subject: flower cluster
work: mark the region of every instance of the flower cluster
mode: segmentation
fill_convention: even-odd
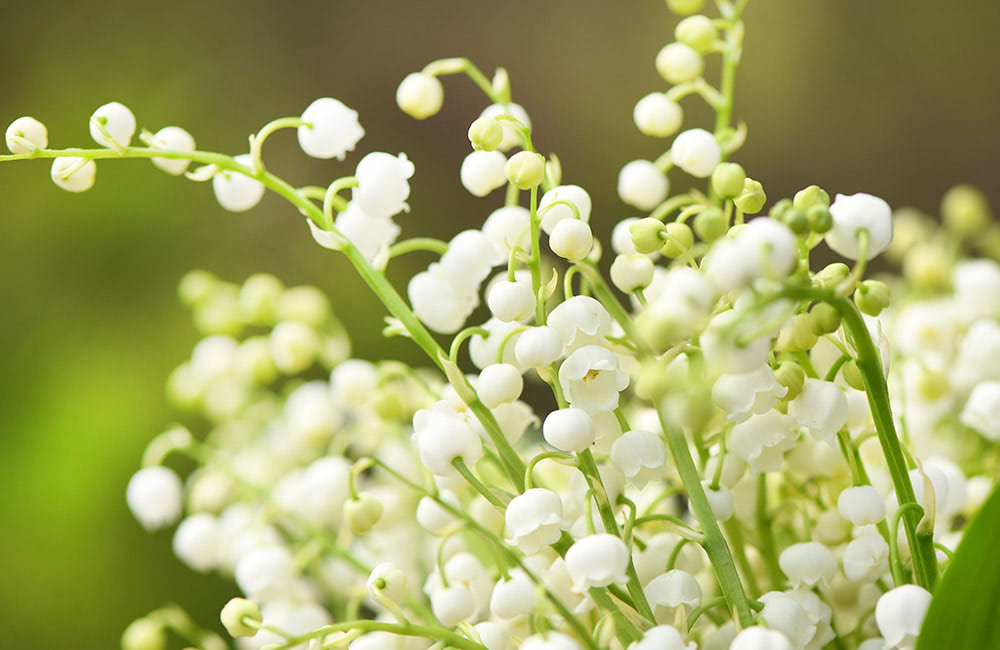
[[[343,160],[364,135],[357,113],[334,98],[317,99],[300,116],[273,120],[252,137],[249,153],[233,156],[196,151],[193,137],[177,126],[139,134],[145,147],[131,146],[137,120],[121,103],[102,105],[89,121],[98,150],[52,150],[41,122],[21,117],[7,129],[8,159],[53,158],[52,179],[69,192],[90,189],[101,158],[147,158],[167,173],[210,182],[223,209],[250,210],[270,188],[300,210],[319,246],[344,254],[388,309],[386,335],[406,335],[429,356],[429,369],[352,359],[345,329],[322,294],[261,273],[235,286],[202,271],[185,276],[179,290],[204,338],[169,378],[168,396],[191,420],[154,438],[127,489],[128,505],[144,528],[176,525],[173,551],[191,569],[231,577],[241,593],[221,609],[220,620],[242,648],[429,648],[561,650],[912,648],[942,569],[946,569],[966,522],[992,490],[1000,454],[1000,265],[990,259],[966,260],[963,251],[991,247],[989,206],[975,189],[960,186],[944,197],[943,228],[867,193],[829,194],[816,185],[769,204],[762,184],[729,158],[741,147],[747,130],[732,123],[733,76],[742,51],[744,1],[718,1],[719,17],[703,16],[701,0],[667,0],[681,19],[654,66],[669,87],[638,99],[632,116],[640,133],[670,142],[666,153],[624,163],[616,184],[621,201],[636,211],[613,227],[608,282],[591,226],[592,201],[587,189],[563,181],[558,157],[535,151],[529,114],[512,99],[505,70],[489,79],[466,59],[441,59],[406,77],[395,94],[398,107],[418,120],[432,118],[444,104],[443,76],[465,74],[483,90],[489,104],[463,127],[471,152],[455,167],[463,189],[482,199],[505,187],[503,202],[447,242],[423,237],[398,240],[415,167],[404,153],[369,152],[327,187],[293,187],[263,166],[262,143],[279,129],[294,128],[306,155]],[[223,644],[181,612],[167,607],[133,623],[122,638],[125,650],[163,648],[167,629],[204,649]],[[393,259],[418,250],[435,258],[400,294],[384,273]],[[711,129],[684,124],[686,97],[704,100],[717,116]],[[868,278],[868,261],[884,254],[902,273]],[[188,456],[198,467],[183,479],[171,468],[174,455]],[[824,245],[848,263],[815,264],[812,251]],[[722,59],[718,87],[704,77],[708,56]]]

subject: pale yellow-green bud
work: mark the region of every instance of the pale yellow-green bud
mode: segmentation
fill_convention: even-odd
[[[277,299],[275,306],[275,316],[278,321],[294,320],[319,330],[328,320],[332,312],[329,300],[325,294],[316,287],[308,286],[301,286],[288,289]]]
[[[839,328],[841,321],[840,313],[834,307],[827,303],[819,302],[812,307],[809,312],[809,321],[811,330],[815,335],[819,336],[835,332]]]
[[[809,231],[809,222],[806,213],[796,208],[792,207],[784,211],[781,220],[786,225],[796,234],[801,235]]]
[[[733,199],[743,191],[746,174],[742,166],[736,163],[726,162],[718,165],[712,174],[711,179],[712,186],[717,194],[723,199]]]
[[[915,208],[904,207],[893,212],[893,238],[886,252],[887,257],[897,264],[901,263],[905,255],[917,244],[926,241],[931,237],[936,225],[930,217]]]
[[[774,371],[775,377],[779,384],[787,388],[787,392],[783,399],[787,402],[792,400],[799,395],[803,387],[806,376],[805,372],[799,364],[792,361],[782,361]]]
[[[276,302],[285,290],[283,283],[274,275],[266,273],[259,273],[248,277],[239,291],[238,298],[243,317],[247,322],[259,325],[266,325],[273,324]]]
[[[545,169],[544,165],[545,161],[542,156],[536,153],[527,151],[520,151],[509,158],[505,166],[505,174],[508,180],[521,190],[528,190],[541,184],[544,177]]]
[[[983,233],[975,239],[975,247],[994,260],[1000,260],[1000,226],[992,225],[987,227]]]
[[[817,343],[817,335],[812,331],[811,320],[808,313],[804,313],[793,316],[786,325],[781,328],[774,348],[779,351],[793,351],[810,350]]]
[[[876,316],[882,312],[890,303],[891,293],[889,288],[885,283],[875,280],[867,280],[860,284],[857,288],[854,294],[854,300],[859,309],[864,313],[871,316]]]
[[[344,505],[344,518],[350,530],[357,535],[366,533],[379,521],[383,512],[383,505],[373,494],[363,492],[358,494],[357,498],[346,501]]]
[[[244,323],[235,288],[231,285],[223,284],[218,289],[209,299],[197,305],[192,313],[193,321],[197,329],[203,334],[208,335],[217,334],[236,335],[242,330]]]
[[[701,54],[705,54],[710,51],[716,38],[716,30],[709,18],[703,15],[692,15],[680,21],[677,25],[674,32],[676,40],[685,44]]]
[[[637,253],[646,254],[658,251],[663,245],[666,232],[666,228],[663,223],[653,218],[647,217],[638,220],[629,226],[629,231],[631,238],[632,244]]]
[[[824,207],[829,207],[830,203],[830,198],[827,192],[815,185],[812,185],[801,190],[794,195],[793,204],[795,208],[804,212],[808,212],[813,206],[820,205]]]
[[[849,386],[857,390],[865,390],[863,378],[857,363],[854,359],[851,359],[842,366],[841,373],[844,379]]]
[[[728,230],[729,224],[722,210],[714,207],[710,207],[698,213],[695,217],[693,223],[693,229],[700,239],[705,242],[710,243],[724,236]]]
[[[190,306],[197,305],[211,298],[221,283],[219,279],[209,271],[201,270],[193,270],[186,273],[181,279],[178,286],[178,295],[183,304]]]
[[[977,187],[964,184],[953,187],[946,192],[942,200],[941,211],[943,223],[947,229],[962,237],[976,234],[984,228],[992,219],[992,213],[987,198]]]
[[[648,400],[658,400],[670,392],[674,387],[667,369],[667,363],[662,360],[654,358],[648,358],[641,363],[636,388],[636,393],[640,398]]]
[[[736,207],[746,214],[755,214],[763,208],[766,202],[767,198],[762,185],[759,181],[748,178],[744,182],[742,191],[734,200]]]
[[[694,234],[690,227],[683,223],[672,222],[665,225],[666,236],[666,240],[661,249],[661,253],[665,256],[672,259],[681,256],[690,250],[694,243]]]
[[[689,334],[687,327],[677,319],[665,315],[659,314],[652,310],[643,310],[636,319],[636,326],[641,336],[653,349],[657,353],[662,353],[680,341]]]
[[[484,116],[475,120],[470,127],[468,131],[468,137],[473,149],[485,151],[493,151],[499,147],[503,139],[503,127],[494,117]]]
[[[850,270],[844,263],[836,262],[825,267],[815,274],[814,281],[822,287],[831,287],[836,285],[846,279],[850,274]]]
[[[902,267],[904,278],[916,287],[922,290],[936,292],[947,290],[950,285],[950,274],[952,261],[949,255],[940,244],[933,242],[923,242],[913,247],[904,258]]]
[[[925,369],[917,381],[917,390],[921,397],[929,401],[935,401],[946,395],[950,389],[950,385],[947,375],[941,371]]]
[[[704,0],[666,0],[666,4],[671,11],[678,15],[685,16],[693,14],[701,10],[704,5]]]
[[[221,609],[220,619],[229,634],[234,638],[255,636],[262,622],[262,618],[259,606],[255,602],[242,598],[233,598]]]
[[[121,644],[122,650],[164,650],[167,644],[166,633],[162,624],[150,618],[140,618],[130,623],[121,636]]]
[[[637,290],[644,289],[650,285],[654,276],[654,264],[648,256],[640,254],[618,255],[611,266],[610,273],[613,284],[622,292],[630,294]]]
[[[372,405],[376,414],[384,420],[393,421],[404,418],[407,413],[407,407],[405,402],[398,392],[387,388],[383,388],[376,393]]]
[[[807,210],[806,214],[809,229],[818,234],[824,234],[832,229],[833,223],[833,218],[829,208],[818,203]]]

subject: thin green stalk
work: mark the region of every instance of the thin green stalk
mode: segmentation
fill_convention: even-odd
[[[758,478],[756,506],[756,521],[760,542],[759,549],[767,572],[770,590],[780,590],[786,581],[779,567],[776,544],[771,526],[770,515],[768,511],[767,486],[767,473],[761,473]]]

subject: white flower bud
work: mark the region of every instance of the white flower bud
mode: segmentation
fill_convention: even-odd
[[[277,368],[285,374],[290,375],[296,374],[304,370],[313,364],[319,351],[320,345],[319,337],[313,329],[303,323],[295,321],[284,321],[276,325],[269,336],[269,341],[271,356]]]
[[[508,115],[530,128],[531,122],[527,113],[521,105],[512,102],[505,104],[493,104],[484,109],[479,117],[497,118],[504,115]],[[522,142],[519,127],[507,119],[498,120],[503,129],[503,139],[498,149],[505,152],[516,146],[521,146]]]
[[[255,602],[242,598],[231,598],[221,610],[220,619],[229,634],[234,638],[255,636],[262,622],[262,618],[259,606]]]
[[[503,404],[515,401],[521,394],[523,387],[523,377],[517,368],[510,364],[500,363],[488,366],[481,371],[477,383],[477,393],[481,402],[488,408],[493,409]]]
[[[535,585],[527,575],[521,570],[511,571],[509,580],[499,580],[493,589],[490,602],[490,610],[496,617],[507,620],[514,619],[520,616],[526,616],[530,614],[535,604]]]
[[[175,555],[194,570],[204,573],[214,568],[217,563],[219,536],[218,522],[215,516],[207,513],[198,513],[185,518],[176,529],[173,539],[172,545]]]
[[[430,594],[432,610],[436,618],[447,627],[451,627],[473,616],[476,610],[476,603],[470,588],[461,583],[451,583],[449,587],[436,590]]]
[[[463,416],[445,401],[438,401],[431,410],[423,409],[415,414],[413,420],[414,434],[422,464],[437,476],[452,477],[458,475],[452,464],[456,459],[460,459],[471,468],[482,457],[482,443],[480,437]]]
[[[271,546],[254,547],[240,557],[235,568],[235,579],[237,584],[247,597],[256,601],[268,601],[280,599],[289,595],[295,575],[295,562],[289,550],[283,546]]]
[[[679,104],[669,99],[665,93],[654,92],[645,96],[636,103],[633,113],[633,119],[640,132],[646,135],[656,137],[668,137],[679,129],[683,120],[683,112]]]
[[[960,415],[961,422],[967,426],[977,431],[985,438],[992,441],[1000,440],[1000,382],[992,381],[985,381],[975,385]]]
[[[540,488],[531,488],[511,500],[505,511],[506,530],[510,536],[505,542],[515,546],[528,556],[538,552],[543,547],[554,543],[561,537],[563,522],[563,512],[561,500],[557,494],[549,490]]]
[[[143,617],[129,624],[122,634],[121,645],[122,650],[165,650],[167,644],[166,631],[162,622],[149,617]]]
[[[931,594],[924,588],[910,583],[895,588],[885,593],[879,598],[875,610],[875,619],[880,633],[889,647],[898,648],[913,648],[918,636],[931,601]]]
[[[619,395],[629,384],[629,375],[621,370],[618,356],[612,351],[600,345],[587,345],[576,350],[564,360],[559,369],[559,381],[566,399],[571,406],[580,408],[592,414],[597,412],[614,410],[619,405]]]
[[[793,271],[798,260],[796,237],[787,226],[771,218],[755,218],[736,233],[716,242],[706,259],[703,267],[710,281],[720,293],[744,289],[760,278],[781,280]]]
[[[510,632],[506,625],[490,621],[484,621],[473,626],[473,628],[487,650],[515,650],[514,642],[512,640]]]
[[[141,525],[148,530],[155,530],[175,523],[181,515],[183,505],[182,500],[182,486],[179,477],[171,470],[162,466],[150,466],[140,470],[131,477],[126,490],[126,499],[128,506]]]
[[[876,524],[884,519],[886,510],[884,500],[875,488],[866,485],[862,486],[849,487],[843,490],[838,497],[837,506],[839,512],[842,517],[857,526]]]
[[[5,133],[6,144],[12,154],[28,154],[34,149],[45,149],[48,145],[47,130],[44,124],[34,118],[26,116],[14,120],[8,127]],[[26,141],[22,143],[19,139]]]
[[[429,328],[437,332],[448,334],[456,332],[464,325],[465,321],[479,303],[477,294],[457,289],[438,264],[431,264],[428,270],[412,277],[409,283],[407,293],[415,313]]]
[[[628,646],[628,650],[697,650],[697,646],[694,642],[686,643],[680,632],[671,625],[658,625],[646,631],[641,640],[632,643]]]
[[[712,389],[712,399],[721,408],[726,411],[728,420],[737,423],[744,422],[753,415],[766,413],[774,406],[778,398],[786,396],[787,388],[778,383],[774,373],[769,365],[764,364],[749,372],[721,375],[714,383]]]
[[[734,638],[728,650],[795,650],[795,647],[787,637],[779,631],[757,626],[753,626],[744,629]]]
[[[330,377],[330,392],[333,400],[342,404],[357,407],[368,402],[377,388],[378,382],[378,371],[374,364],[368,361],[359,359],[349,359],[338,364],[332,371]]]
[[[378,497],[369,492],[362,492],[355,498],[344,502],[344,519],[352,533],[359,535],[366,533],[381,519],[384,508]]]
[[[833,445],[836,434],[846,425],[848,416],[848,403],[844,391],[834,383],[815,378],[807,378],[799,395],[789,403],[788,414],[792,417],[816,439]]]
[[[666,447],[661,437],[657,434],[649,431],[634,430],[623,433],[611,446],[610,455],[611,462],[622,471],[626,479],[640,487],[644,486],[649,480],[662,476],[666,457]]]
[[[396,93],[396,101],[401,110],[415,119],[421,120],[434,115],[438,113],[443,105],[444,95],[443,86],[437,77],[421,72],[415,72],[405,77],[398,87]]]
[[[548,443],[558,449],[577,452],[585,450],[595,443],[596,431],[592,418],[585,410],[570,407],[549,412],[543,423],[543,436]]]
[[[301,115],[301,120],[306,123],[297,128],[297,137],[303,152],[313,158],[324,159],[336,158],[342,161],[347,152],[353,151],[357,143],[366,134],[358,120],[358,113],[336,99],[327,97],[314,100]]]
[[[703,61],[701,55],[689,46],[682,43],[675,42],[667,45],[656,55],[655,66],[659,74],[669,83],[678,84],[697,79],[703,72]]]
[[[504,280],[493,285],[490,289],[487,299],[487,303],[492,314],[499,320],[505,322],[513,322],[526,321],[534,315],[536,305],[535,298],[530,283],[522,282],[512,282]]]
[[[390,562],[384,562],[375,566],[372,570],[366,583],[369,593],[373,595],[382,595],[394,602],[402,602],[406,594],[407,580],[406,573]]]
[[[519,650],[580,650],[582,646],[570,637],[562,633],[553,631],[543,635],[535,635],[526,639],[521,646]]]
[[[784,593],[778,592],[770,592],[761,596],[759,600],[764,603],[764,607],[759,614],[767,624],[769,629],[776,630],[782,633],[799,648],[805,647],[814,637],[816,630],[816,625],[802,606],[795,599]]]
[[[868,238],[867,259],[871,260],[885,250],[891,242],[893,234],[891,207],[883,199],[864,193],[858,193],[851,195],[837,194],[835,200],[829,209],[833,220],[832,229],[824,235],[826,243],[835,252],[847,258],[856,260],[861,254],[859,239],[859,233],[862,229],[867,232]]]
[[[699,15],[694,15],[681,20],[675,28],[675,36],[678,41],[690,46],[701,54],[706,54],[711,50],[716,38],[716,30],[711,20],[707,16]]]
[[[551,326],[539,326],[529,328],[520,334],[515,344],[515,356],[519,364],[528,367],[544,367],[552,363],[561,356],[563,348],[563,340],[558,331]]]
[[[875,637],[866,640],[860,643],[857,650],[887,650],[884,639],[880,637]]]
[[[677,166],[693,176],[703,178],[710,176],[721,160],[721,149],[713,134],[703,129],[697,128],[682,132],[675,139],[671,148],[671,158]]]
[[[575,185],[560,185],[544,193],[538,203],[538,212],[541,218],[540,227],[547,234],[551,234],[555,226],[563,220],[578,218],[584,222],[588,223],[593,205],[590,196],[582,187]],[[570,202],[576,209],[575,213],[570,206],[560,202]]]
[[[641,220],[637,217],[630,217],[620,221],[614,226],[611,237],[611,243],[613,251],[618,255],[631,255],[637,253],[632,241],[631,230],[631,226]]]
[[[584,593],[592,587],[605,587],[613,583],[623,586],[628,580],[626,570],[630,559],[628,549],[619,537],[609,534],[594,534],[579,539],[570,547],[565,556],[566,568],[572,580],[572,590],[577,593]]]
[[[382,152],[371,152],[363,157],[359,162],[355,171],[358,184],[352,191],[353,200],[357,200],[365,213],[374,217],[390,217],[409,209],[405,201],[410,195],[409,179],[415,173],[415,166],[407,157],[405,153],[401,153],[396,156]]]
[[[530,252],[529,232],[530,214],[528,210],[521,206],[505,206],[492,212],[483,225],[482,232],[493,244],[499,254],[506,260],[513,247],[519,247],[526,251]]]
[[[612,281],[616,287],[624,293],[630,294],[648,287],[653,281],[655,268],[651,259],[646,255],[634,254],[621,254],[617,256],[612,264],[610,271]]]
[[[90,119],[90,132],[91,136],[97,144],[108,148],[127,147],[136,129],[136,120],[131,111],[125,106],[117,102],[111,102],[100,107],[93,113]],[[101,127],[106,133],[102,132]]]
[[[819,542],[806,542],[793,545],[783,550],[779,557],[779,566],[795,587],[804,584],[811,587],[819,584],[826,586],[833,577],[837,569],[837,561],[831,550]]]
[[[425,496],[418,503],[415,518],[420,526],[433,535],[438,536],[445,534],[458,519],[455,515],[433,499]],[[441,490],[439,496],[440,500],[459,510],[462,508],[457,496],[449,490]]]
[[[175,126],[167,126],[156,132],[152,137],[151,148],[190,152],[195,151],[196,145],[194,138],[183,128]],[[176,176],[183,174],[187,169],[191,161],[187,159],[179,159],[154,157],[150,160],[156,167],[169,174]]]
[[[720,484],[714,491],[706,480],[703,484],[705,495],[716,519],[723,522],[728,520],[734,512],[734,500],[731,491],[724,485]]]
[[[848,579],[854,582],[868,583],[874,582],[884,575],[889,569],[889,546],[879,534],[870,534],[854,539],[847,545],[842,558],[844,572]]]
[[[92,160],[88,160],[78,157],[58,157],[53,160],[51,171],[51,178],[56,185],[65,190],[76,193],[88,190],[94,185],[96,174],[96,163]],[[66,173],[75,169],[69,177],[63,178]]]
[[[506,257],[499,255],[489,238],[478,230],[470,229],[459,232],[449,241],[447,250],[441,257],[439,263],[440,270],[449,280],[455,290],[477,295],[481,283],[489,275],[493,266],[506,261]]]
[[[468,154],[463,161],[460,170],[460,176],[461,182],[465,189],[475,196],[484,197],[507,182],[507,178],[504,171],[507,160],[503,153],[495,151],[474,151]]]
[[[661,203],[667,196],[669,189],[669,183],[667,177],[651,162],[647,160],[635,160],[626,164],[619,173],[617,188],[619,197],[624,203],[645,211],[651,210]]]
[[[514,154],[507,160],[504,170],[507,180],[521,190],[528,190],[540,185],[544,177],[544,171],[545,159],[540,155],[530,151],[523,150]]]
[[[563,258],[573,262],[579,261],[587,257],[594,245],[594,239],[590,228],[585,222],[574,219],[568,219],[558,222],[552,230],[549,240],[549,245],[553,252]]]
[[[498,148],[503,140],[504,132],[500,123],[495,118],[479,117],[471,124],[467,134],[471,145],[474,150],[492,151]]]
[[[264,196],[266,189],[264,185],[256,180],[239,172],[225,170],[221,170],[212,177],[213,189],[217,200],[224,209],[234,212],[241,212],[249,210],[257,205]],[[234,157],[235,162],[249,167],[251,163],[251,158],[249,154],[242,154]]]
[[[682,605],[692,608],[697,607],[702,602],[702,590],[697,580],[688,572],[678,569],[674,569],[656,577],[646,585],[645,591],[651,603],[658,606],[674,608]]]

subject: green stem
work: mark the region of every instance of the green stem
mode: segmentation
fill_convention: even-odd
[[[365,632],[374,631],[383,631],[402,636],[420,637],[435,640],[445,641],[451,646],[460,650],[488,650],[484,645],[470,640],[442,626],[428,626],[409,623],[393,623],[371,620],[357,620],[328,625],[308,633],[288,638],[284,644],[274,647],[274,650],[286,650],[302,645],[313,639],[320,639],[337,632],[361,631]]]
[[[389,249],[389,255],[390,259],[410,252],[419,251],[423,251],[432,252],[438,255],[442,255],[448,251],[448,243],[434,238],[424,237],[418,238],[412,238],[392,245]]]
[[[756,519],[760,543],[759,550],[765,565],[771,590],[781,590],[785,582],[784,576],[779,567],[776,544],[771,526],[770,516],[768,512],[767,485],[767,473],[761,473],[758,478],[756,506]]]

